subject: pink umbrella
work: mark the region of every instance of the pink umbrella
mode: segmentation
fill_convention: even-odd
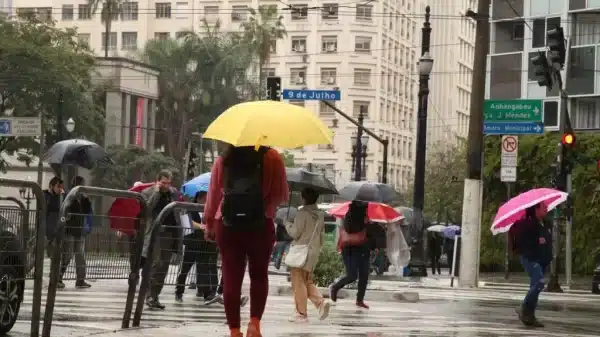
[[[549,188],[539,188],[527,191],[511,199],[500,207],[494,219],[491,229],[493,235],[508,232],[514,222],[524,217],[526,209],[540,203],[546,205],[548,212],[567,200],[568,193]]]

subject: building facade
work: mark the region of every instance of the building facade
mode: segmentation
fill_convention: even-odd
[[[423,20],[424,6],[420,0],[385,0],[348,3],[343,1],[291,0],[286,2],[249,0],[217,0],[172,1],[159,1],[123,2],[123,13],[113,21],[109,41],[110,56],[125,56],[143,47],[145,42],[154,38],[176,37],[178,32],[185,30],[199,30],[204,19],[210,23],[220,19],[223,31],[240,31],[240,24],[249,17],[248,8],[256,8],[261,5],[277,6],[284,18],[287,38],[277,41],[269,64],[264,71],[269,75],[282,77],[282,87],[292,89],[340,89],[343,97],[335,106],[357,119],[361,106],[365,113],[365,125],[377,134],[389,138],[388,182],[402,190],[412,185],[416,122],[417,88],[416,63],[419,57],[420,28]],[[333,146],[307,147],[293,151],[297,163],[324,170],[339,186],[351,180],[352,155],[351,135],[358,129],[322,103],[307,101],[291,101],[312,109],[335,133]],[[35,13],[40,17],[56,20],[59,27],[77,27],[80,34],[100,56],[104,54],[103,45],[104,27],[100,19],[100,7],[95,13],[91,11],[87,0],[10,0],[4,9],[11,15]],[[381,179],[383,146],[371,138],[367,145],[366,179],[375,181]],[[298,9],[293,12],[286,4]]]
[[[475,36],[475,21],[464,16],[468,9],[477,10],[477,0],[461,0],[455,1],[433,0],[427,3],[431,8],[431,23],[432,27],[431,46],[431,55],[434,60],[434,65],[430,81],[430,92],[428,112],[428,151],[443,151],[446,145],[452,146],[465,139],[468,133],[469,119]]]
[[[560,119],[560,105],[558,88],[549,89],[538,85],[530,60],[540,51],[546,52],[546,33],[560,25],[570,45],[567,55],[567,61],[562,74],[569,97],[567,104],[572,124],[575,128],[590,129],[600,128],[600,76],[597,70],[600,66],[600,59],[598,47],[600,43],[600,0],[556,0],[532,1],[528,0],[510,1],[511,7],[506,1],[492,0],[491,44],[488,65],[489,73],[486,92],[488,98],[499,99],[514,99],[525,98],[542,99],[544,103],[544,122],[546,130],[557,130]]]

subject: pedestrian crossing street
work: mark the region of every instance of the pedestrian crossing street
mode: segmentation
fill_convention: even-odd
[[[338,336],[338,332],[353,334],[377,333],[381,336],[478,336],[493,332],[495,336],[521,336],[523,330],[512,311],[517,300],[522,300],[523,293],[492,292],[477,290],[444,290],[420,289],[419,293],[421,300],[416,303],[405,303],[388,300],[368,300],[376,297],[375,291],[367,292],[367,302],[372,308],[368,310],[358,309],[351,299],[341,299],[332,308],[330,316],[326,321],[318,321],[316,309],[309,309],[310,324],[302,325],[302,332],[311,333],[310,337],[325,336]],[[103,282],[93,282],[93,288],[81,290],[73,288],[72,283],[67,283],[67,288],[58,291],[54,315],[54,325],[72,325],[82,328],[114,330],[119,328],[124,309],[126,294],[126,284],[107,284]],[[195,290],[186,289],[183,305],[174,301],[173,287],[166,286],[160,301],[167,306],[165,310],[150,310],[145,308],[142,320],[142,327],[162,327],[194,322],[198,328],[205,328],[216,336],[225,335],[227,331],[223,306],[218,304],[207,306],[195,296]],[[295,310],[291,296],[273,296],[269,298],[263,321],[266,332],[271,331],[273,336],[291,335],[299,329],[298,325],[287,321]],[[559,328],[551,330],[529,331],[524,336],[589,336],[584,334],[562,333]],[[32,290],[27,288],[21,310],[20,321],[27,320],[31,312]],[[542,295],[542,301],[560,301],[572,295],[566,294],[546,296]],[[546,319],[560,322],[562,313],[548,313]],[[246,320],[249,314],[247,305],[242,311]],[[587,301],[582,297],[569,300]],[[248,294],[247,284],[243,293]],[[475,305],[478,300],[484,304]],[[428,334],[418,334],[424,330]],[[43,305],[46,299],[44,290]]]

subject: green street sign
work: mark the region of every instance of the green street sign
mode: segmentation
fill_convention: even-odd
[[[542,100],[537,100],[521,99],[519,100],[485,100],[484,105],[484,120],[487,122],[543,122],[543,104]]]

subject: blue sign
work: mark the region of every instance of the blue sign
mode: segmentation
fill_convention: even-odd
[[[11,133],[11,120],[5,120],[0,119],[0,135],[10,135]]]
[[[341,92],[338,90],[299,90],[283,89],[283,99],[288,100],[317,100],[340,101],[341,99]]]
[[[544,134],[544,124],[541,122],[484,122],[483,132],[487,135],[514,135],[537,134]]]

